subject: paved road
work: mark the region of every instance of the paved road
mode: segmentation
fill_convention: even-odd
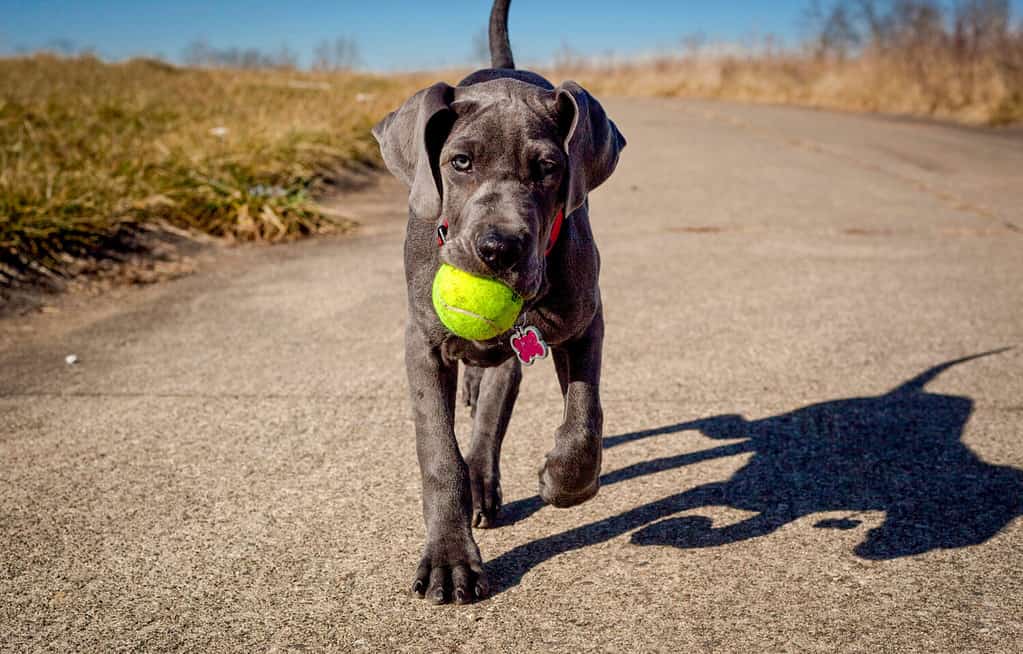
[[[604,395],[607,437],[603,489],[594,501],[570,511],[539,507],[535,473],[562,413],[550,362],[529,369],[504,452],[506,526],[477,535],[498,594],[469,607],[433,607],[406,595],[423,534],[402,360],[401,198],[389,183],[342,204],[369,224],[362,236],[231,254],[202,273],[106,303],[7,325],[8,345],[0,357],[0,649],[6,651],[681,651],[1021,652],[1023,642],[1023,141],[1013,135],[791,109],[653,100],[608,103],[630,141],[616,177],[592,198],[607,315]]]

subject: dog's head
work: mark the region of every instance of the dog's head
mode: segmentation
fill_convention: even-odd
[[[373,128],[388,169],[409,186],[412,218],[438,226],[447,223],[447,238],[441,250],[441,259],[464,270],[501,279],[527,299],[536,295],[543,283],[545,251],[556,214],[562,209],[566,217],[585,202],[587,193],[610,177],[626,140],[596,100],[573,81],[549,90],[514,79],[498,79],[459,88],[439,83],[417,93]]]

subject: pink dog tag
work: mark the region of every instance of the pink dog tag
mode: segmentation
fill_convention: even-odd
[[[549,349],[538,329],[532,325],[525,328],[517,327],[510,339],[510,344],[521,363],[528,366],[538,359],[542,359],[548,357]]]

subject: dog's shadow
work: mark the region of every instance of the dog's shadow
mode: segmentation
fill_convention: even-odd
[[[639,463],[602,475],[603,486],[714,458],[750,452],[753,457],[729,479],[695,487],[590,524],[518,546],[486,564],[499,591],[517,585],[527,571],[558,554],[608,540],[634,530],[630,542],[637,545],[668,545],[680,548],[719,546],[765,535],[801,517],[824,511],[884,511],[883,524],[868,531],[853,552],[864,559],[887,560],[944,548],[960,548],[988,541],[1023,511],[1023,470],[984,463],[960,440],[973,408],[971,398],[929,393],[923,387],[946,369],[968,360],[1005,351],[999,350],[938,364],[881,396],[841,399],[808,406],[783,414],[749,422],[739,415],[721,415],[605,438],[606,449],[651,436],[698,430],[710,438],[741,441],[722,446]],[[756,514],[735,524],[714,528],[709,518],[697,516],[670,517],[680,512],[713,505],[733,507]],[[538,496],[510,503],[502,511],[502,523],[509,524],[526,518],[543,506]],[[820,520],[815,528],[852,529],[861,523],[854,517]]]

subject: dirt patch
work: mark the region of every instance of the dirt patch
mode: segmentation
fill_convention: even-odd
[[[854,236],[892,236],[896,233],[893,229],[876,228],[866,228],[854,227],[841,230],[843,234]]]
[[[708,234],[726,231],[726,228],[718,226],[683,226],[681,227],[676,227],[668,228],[667,231],[674,233]]]

